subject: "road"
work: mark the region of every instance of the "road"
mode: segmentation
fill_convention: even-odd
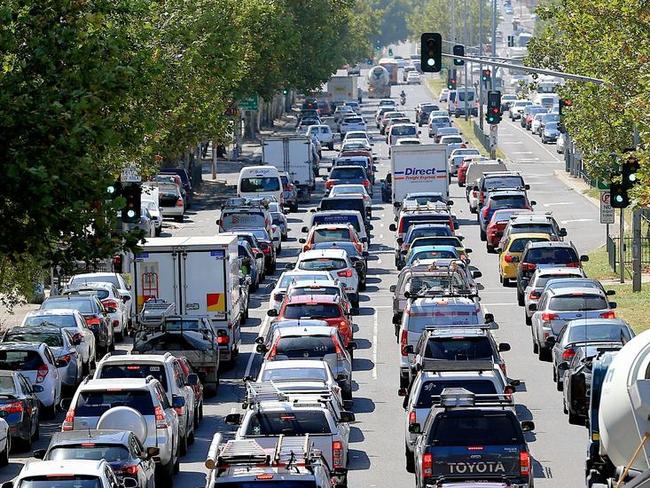
[[[352,428],[349,483],[351,487],[386,486],[386,479],[394,486],[413,486],[413,476],[405,471],[402,399],[397,396],[398,380],[398,349],[393,332],[390,287],[397,275],[393,262],[394,235],[387,228],[393,220],[392,206],[380,202],[380,192],[376,190],[373,215],[374,235],[369,264],[367,292],[362,295],[360,313],[354,319],[357,329],[355,339],[359,347],[354,360],[354,409],[358,421]],[[513,350],[505,354],[510,377],[522,380],[516,398],[521,420],[532,418],[537,426],[530,443],[537,488],[583,486],[583,459],[587,440],[586,429],[569,425],[562,411],[561,396],[555,389],[549,363],[541,363],[533,356],[529,329],[524,323],[522,310],[517,306],[514,288],[502,288],[498,281],[496,256],[487,254],[479,238],[476,217],[469,213],[463,191],[453,182],[451,191],[466,246],[473,248],[472,261],[483,273],[482,304],[494,314],[501,328],[496,333],[498,341],[510,342]],[[531,187],[530,194],[540,210],[552,211],[581,252],[597,247],[599,239],[597,207],[554,177],[553,171],[564,167],[553,146],[543,146],[537,139],[505,118],[499,129],[500,144],[508,158],[510,168],[521,172]],[[196,441],[182,461],[181,471],[176,477],[176,486],[193,487],[203,486],[205,469],[203,464],[212,435],[218,431],[233,431],[223,423],[223,415],[240,408],[243,396],[242,379],[247,372],[256,372],[260,358],[253,353],[253,342],[265,313],[272,281],[268,280],[251,299],[251,317],[244,326],[242,336],[244,344],[235,367],[225,372],[217,397],[206,403],[204,420],[197,432]],[[185,223],[176,225],[169,232],[174,235],[210,235],[216,232],[217,209],[207,208],[196,211]],[[280,271],[299,254],[297,239],[308,215],[306,206],[302,206],[299,213],[290,214],[290,241],[284,244],[279,266]],[[407,110],[412,115],[415,104],[432,99],[426,86],[393,86],[393,97],[403,88],[407,95]],[[384,177],[390,166],[387,147],[373,125],[369,124],[379,158],[379,178]],[[25,453],[11,456],[11,465],[0,472],[0,481],[6,481],[15,475],[26,460]],[[63,414],[54,422],[45,422],[41,429],[41,440],[34,445],[34,449],[45,447],[52,432],[59,429]],[[367,100],[361,109],[369,121],[377,103]],[[330,157],[335,153],[327,151],[325,156]],[[318,191],[312,203],[317,204]]]

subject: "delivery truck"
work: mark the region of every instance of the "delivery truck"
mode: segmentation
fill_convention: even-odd
[[[151,298],[159,299],[175,305],[175,313],[182,315],[196,315],[208,317],[219,336],[220,356],[221,361],[232,361],[238,351],[241,339],[240,329],[245,308],[240,291],[238,245],[236,236],[227,236],[217,235],[202,237],[173,237],[148,239],[135,256],[133,267],[136,304],[139,312],[147,300]]]
[[[315,187],[314,166],[314,153],[311,140],[307,137],[303,136],[284,136],[282,137],[269,137],[263,140],[262,149],[262,160],[264,164],[268,164],[276,167],[280,171],[284,171],[289,175],[290,181],[298,188],[298,201],[309,201],[311,194]]]
[[[355,76],[332,76],[327,84],[327,89],[328,99],[332,105],[337,102],[342,102],[354,100],[357,100],[357,82],[358,78]]]
[[[391,148],[392,202],[401,202],[408,193],[419,192],[439,192],[446,200],[449,196],[449,187],[447,157],[447,149],[445,145],[435,144],[423,144],[419,145],[402,145]]]

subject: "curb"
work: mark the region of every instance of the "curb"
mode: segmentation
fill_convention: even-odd
[[[589,189],[589,186],[580,179],[569,175],[563,170],[554,170],[553,172],[556,177],[570,188],[580,194],[584,198],[594,205],[595,207],[600,208],[600,201],[584,193],[583,190]]]

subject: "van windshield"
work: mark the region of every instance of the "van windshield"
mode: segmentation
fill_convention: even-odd
[[[255,177],[253,178],[242,178],[240,184],[240,192],[272,192],[280,190],[280,180],[276,177]]]
[[[475,98],[475,93],[473,92],[457,92],[459,101],[465,101],[466,97],[468,102],[472,102]]]
[[[391,130],[391,135],[395,136],[410,135],[414,135],[418,132],[414,126],[394,126]]]

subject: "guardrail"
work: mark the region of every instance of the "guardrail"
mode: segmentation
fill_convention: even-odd
[[[475,121],[472,121],[473,130],[474,134],[486,151],[490,152],[490,140],[489,135],[486,135]]]

